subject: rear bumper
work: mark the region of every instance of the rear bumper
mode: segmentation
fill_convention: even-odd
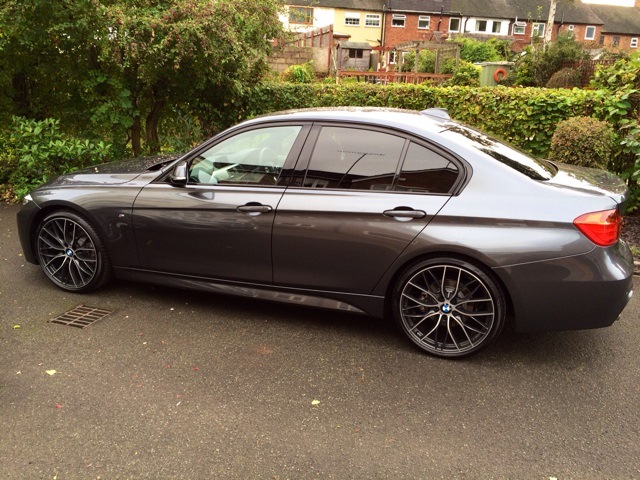
[[[506,285],[513,303],[516,330],[524,332],[599,328],[611,325],[619,316],[631,298],[633,285],[633,258],[627,245],[621,241],[609,248],[596,247],[586,254],[547,261],[498,268],[494,270]]]

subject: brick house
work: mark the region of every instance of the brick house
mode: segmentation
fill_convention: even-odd
[[[600,35],[598,38],[598,46],[603,47],[611,51],[631,51],[639,48],[640,30],[640,12],[637,1],[635,7],[624,7],[595,5],[591,5],[592,10],[601,18],[604,24],[601,29]]]

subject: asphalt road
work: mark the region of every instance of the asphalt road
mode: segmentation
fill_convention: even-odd
[[[0,205],[0,426],[0,479],[203,479],[207,478],[328,479],[422,478],[603,479],[640,478],[640,301],[637,294],[616,324],[601,330],[522,335],[506,332],[490,350],[465,361],[437,360],[419,352],[388,323],[365,317],[120,282],[88,295],[67,294],[51,285],[38,268],[23,261],[14,223],[17,207]],[[109,316],[83,329],[48,323],[50,319],[81,304],[113,310]]]

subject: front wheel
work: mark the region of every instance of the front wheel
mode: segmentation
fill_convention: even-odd
[[[399,278],[392,295],[392,305],[394,318],[404,332],[415,344],[428,353],[439,357],[458,358],[466,356],[484,349],[498,336],[505,322],[506,312],[505,298],[499,285],[485,272],[473,264],[458,258],[443,257],[423,261],[407,269]]]
[[[87,292],[99,287],[110,278],[110,265],[106,250],[95,229],[82,217],[70,211],[60,211],[48,215],[40,224],[37,231],[37,254],[41,268],[53,283],[64,290],[76,292]]]

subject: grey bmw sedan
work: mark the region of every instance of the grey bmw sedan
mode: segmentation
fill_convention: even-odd
[[[113,277],[393,318],[406,337],[425,352],[442,357],[462,357],[486,348],[510,321],[519,332],[606,327],[616,320],[632,295],[633,258],[620,233],[627,191],[622,181],[610,173],[535,159],[479,131],[451,120],[445,110],[433,109],[418,112],[382,109],[341,108],[283,112],[246,121],[220,134],[180,158],[140,160],[107,164],[64,175],[32,191],[17,217],[24,258],[39,265],[53,283],[66,291],[85,292],[99,287]]]

